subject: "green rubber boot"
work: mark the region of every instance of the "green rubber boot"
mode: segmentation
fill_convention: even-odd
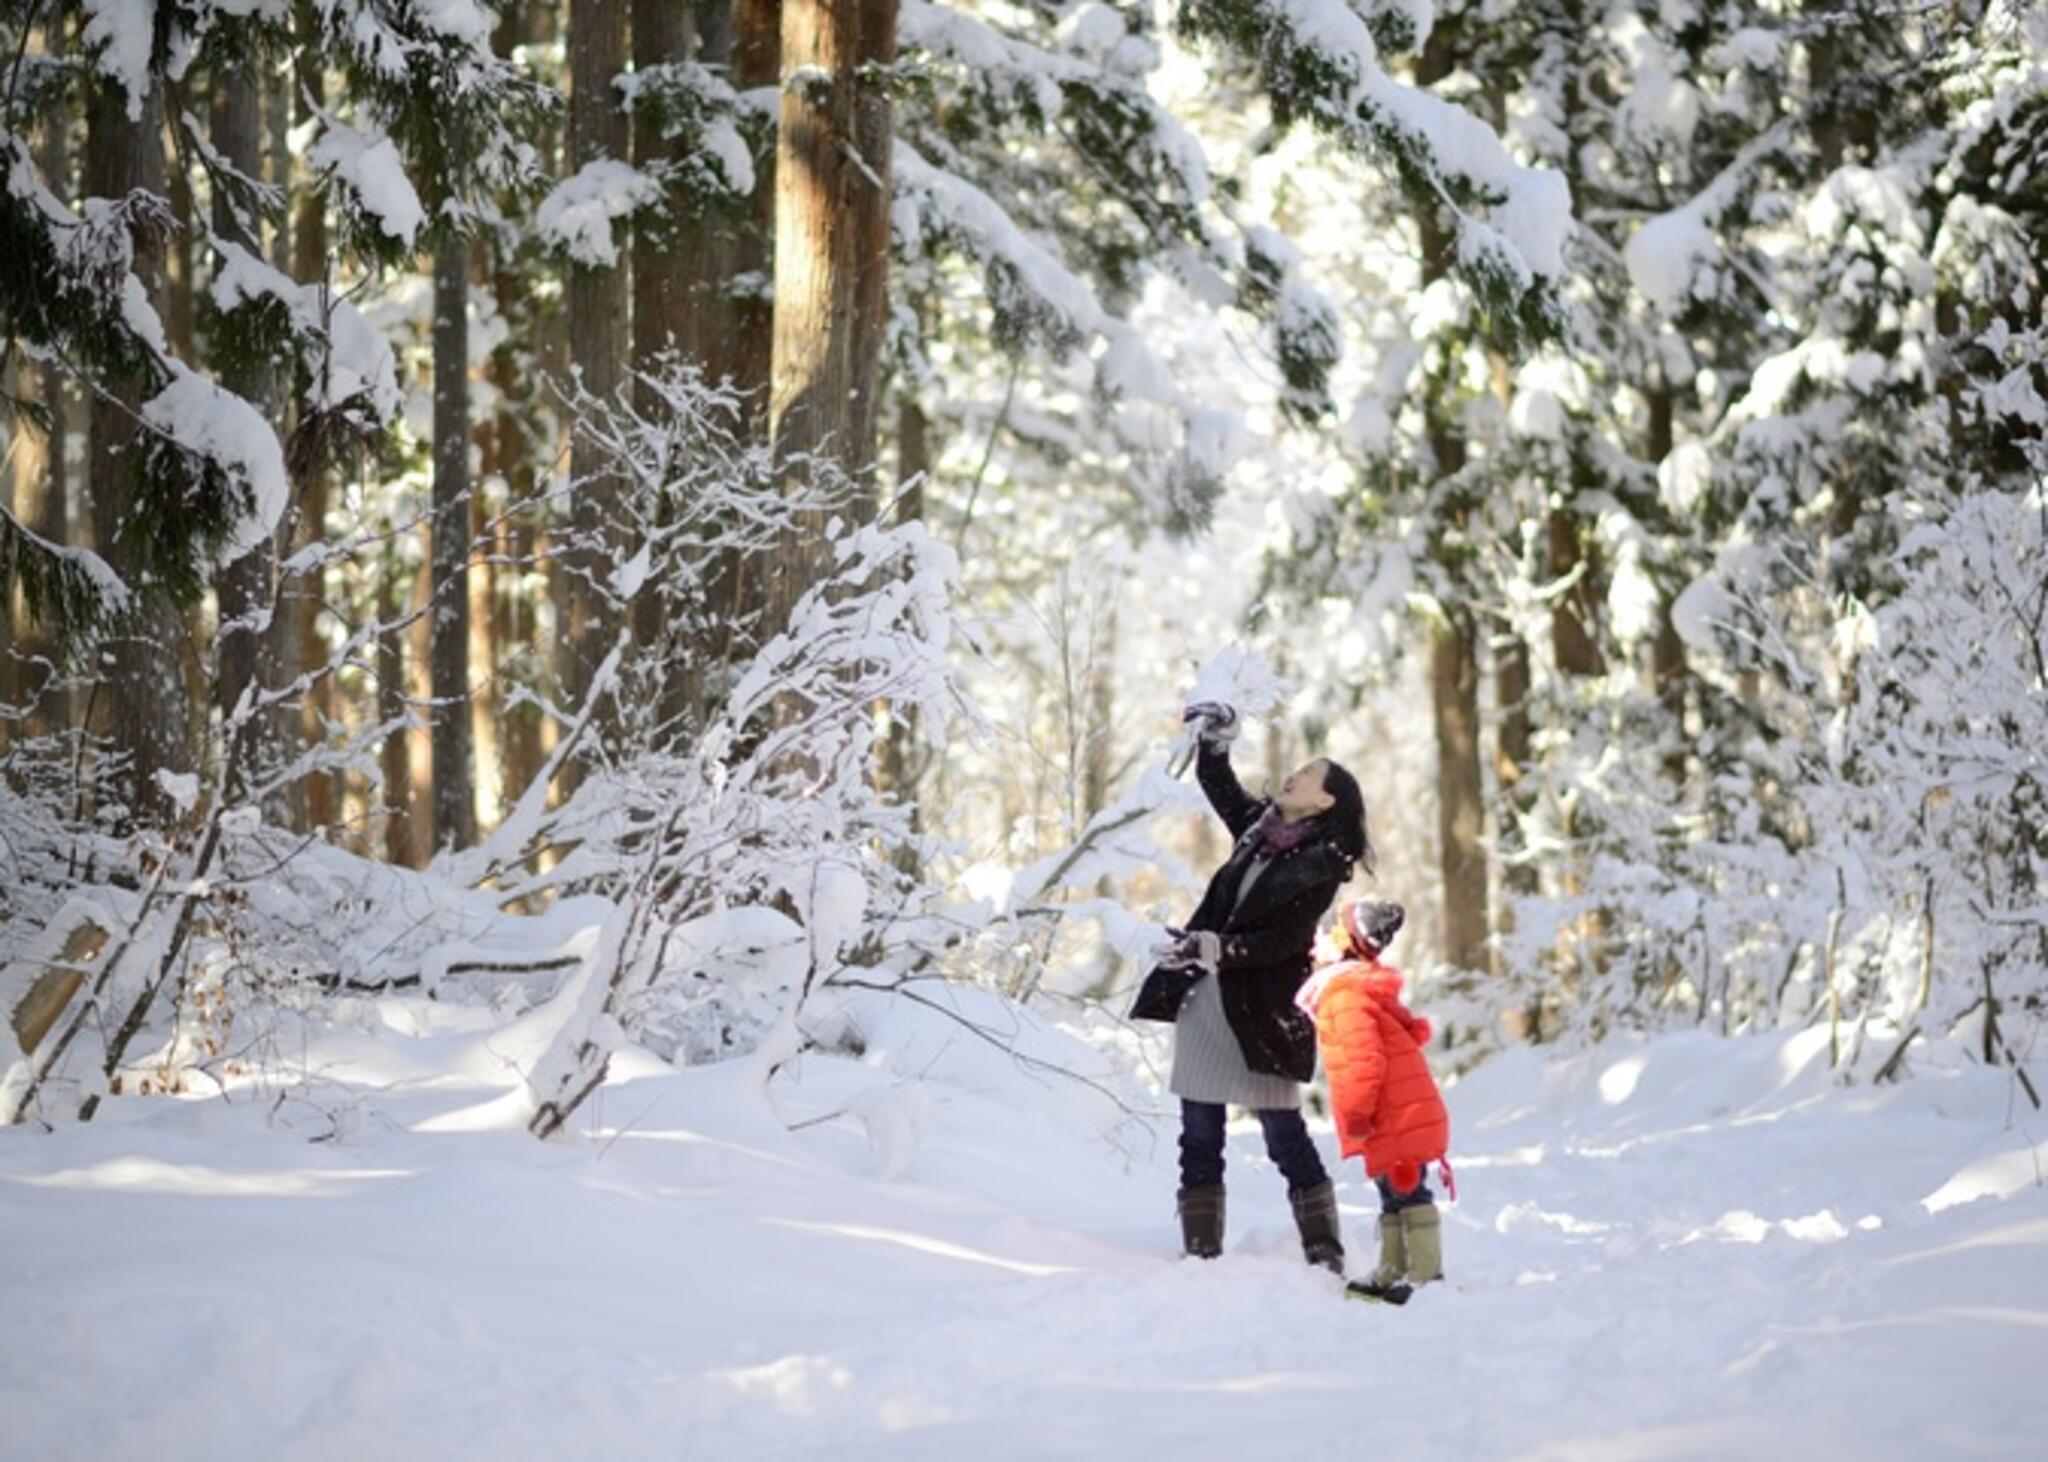
[[[1432,1202],[1402,1210],[1398,1216],[1404,1235],[1407,1262],[1406,1275],[1409,1282],[1416,1285],[1439,1281],[1443,1278],[1440,1212]]]
[[[1407,1280],[1409,1261],[1406,1231],[1398,1214],[1382,1214],[1379,1220],[1380,1256],[1378,1265],[1370,1276],[1347,1286],[1347,1295],[1358,1300],[1395,1304],[1404,1304],[1412,1292]]]

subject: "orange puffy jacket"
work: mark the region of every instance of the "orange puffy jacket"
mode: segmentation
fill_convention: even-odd
[[[1403,980],[1398,971],[1375,960],[1340,964],[1320,974],[1302,992],[1302,1005],[1314,1016],[1343,1156],[1363,1156],[1369,1177],[1387,1177],[1398,1192],[1410,1192],[1421,1182],[1424,1166],[1446,1157],[1449,1135],[1448,1112],[1421,1050],[1431,1037],[1429,1021],[1410,1012],[1399,1000]]]

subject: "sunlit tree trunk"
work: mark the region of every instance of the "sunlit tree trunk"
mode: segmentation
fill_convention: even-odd
[[[808,461],[827,458],[849,473],[867,473],[873,464],[880,325],[878,318],[887,263],[888,179],[886,98],[866,96],[858,72],[864,63],[887,64],[894,56],[894,0],[784,0],[781,36],[784,75],[806,78],[783,89],[777,154],[774,343],[770,416],[771,443],[793,482],[806,479]],[[781,624],[817,569],[823,519],[805,521],[778,555],[768,593],[771,624]]]

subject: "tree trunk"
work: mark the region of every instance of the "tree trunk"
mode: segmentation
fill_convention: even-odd
[[[857,79],[863,64],[888,64],[894,57],[894,0],[784,0],[781,31],[783,73],[810,78],[782,92],[777,155],[774,343],[770,416],[770,441],[792,485],[811,480],[810,461],[829,460],[849,474],[872,469],[880,322],[874,318],[885,279],[888,214],[888,102]],[[809,514],[778,555],[768,593],[771,625],[780,626],[817,571],[825,514]]]
[[[1432,705],[1439,761],[1439,856],[1443,895],[1443,958],[1456,968],[1483,973],[1489,969],[1486,941],[1492,924],[1484,841],[1486,823],[1480,746],[1478,634],[1463,577],[1467,570],[1462,551],[1449,546],[1447,531],[1433,535],[1432,552],[1446,585],[1441,591],[1443,620],[1432,627],[1431,661]],[[1437,476],[1446,480],[1461,473],[1467,462],[1466,444],[1449,406],[1434,391],[1426,406],[1428,435]],[[1425,284],[1447,278],[1455,263],[1455,235],[1438,214],[1425,210],[1418,222]],[[1457,66],[1457,27],[1444,24],[1433,29],[1415,68],[1417,83],[1426,87],[1445,78]],[[1445,529],[1462,525],[1471,514],[1468,489],[1452,495],[1442,508]]]
[[[432,565],[429,661],[431,676],[431,843],[435,849],[467,846],[475,841],[469,657],[470,613],[468,573],[471,511],[468,352],[468,242],[459,236],[442,240],[434,257],[433,386],[434,464],[431,531]]]
[[[1494,681],[1497,710],[1496,743],[1496,777],[1498,785],[1497,837],[1504,856],[1512,858],[1526,847],[1520,819],[1533,808],[1535,788],[1532,720],[1530,712],[1531,674],[1527,644],[1511,629],[1500,632],[1494,643]],[[1536,868],[1524,859],[1505,863],[1502,877],[1508,891],[1516,895],[1534,895],[1540,887]],[[1512,926],[1511,908],[1504,899],[1498,913],[1503,933]]]
[[[131,816],[151,821],[167,820],[174,808],[157,779],[160,772],[188,773],[193,767],[192,712],[183,665],[190,630],[180,612],[142,582],[129,511],[140,486],[141,440],[137,417],[142,398],[140,382],[115,380],[93,396],[90,412],[87,480],[97,551],[138,594],[133,608],[113,624],[103,655],[105,734],[128,762],[120,795]],[[104,79],[93,86],[89,104],[84,185],[88,195],[116,199],[137,188],[163,195],[167,175],[162,147],[162,97],[154,85],[131,120],[126,90]],[[152,299],[161,299],[160,252],[154,240],[138,239],[134,268]]]
[[[293,587],[288,602],[298,669],[310,680],[301,704],[301,734],[308,744],[324,744],[341,714],[334,678],[319,674],[328,659],[318,622],[326,590],[324,570],[317,570]],[[293,277],[302,283],[327,280],[330,265],[324,200],[317,188],[300,187],[290,229]],[[313,0],[297,0],[294,22],[298,45],[294,69],[297,123],[307,127],[314,121],[314,107],[324,103],[324,73],[313,38],[319,22]],[[325,539],[325,517],[330,505],[330,478],[322,469],[302,475],[294,485],[298,500],[297,546],[301,548]],[[307,825],[315,829],[335,826],[342,816],[343,774],[315,773],[304,783]]]
[[[922,521],[924,514],[924,486],[931,462],[929,420],[914,394],[906,391],[898,399],[896,522]],[[914,708],[885,703],[881,709],[885,730],[878,751],[878,786],[885,796],[910,805],[913,832],[922,828],[917,801],[917,723]],[[914,877],[921,872],[921,860],[907,847],[898,851],[895,862],[902,871]]]
[[[275,556],[269,543],[258,544],[215,573],[218,619],[216,701],[227,737],[222,753],[228,757],[227,795],[234,800],[245,794],[251,782],[276,771],[284,765],[283,729],[277,714],[260,717],[239,732],[231,722],[245,695],[259,688],[274,607]],[[215,79],[210,123],[212,147],[229,166],[249,179],[262,179],[262,133],[259,92],[238,75],[223,75]],[[218,373],[222,386],[247,400],[267,419],[276,418],[272,372],[265,361],[223,362]],[[261,229],[245,227],[222,190],[214,190],[212,227],[217,235],[262,258]]]
[[[1487,940],[1490,928],[1487,869],[1483,844],[1485,818],[1479,758],[1477,630],[1471,611],[1461,606],[1446,606],[1447,621],[1433,628],[1431,651],[1432,702],[1439,755],[1439,840],[1444,902],[1444,960],[1460,969],[1484,973],[1488,968]]]
[[[595,441],[577,424],[571,424],[571,534],[559,562],[562,609],[557,648],[559,677],[568,707],[580,706],[592,692],[592,675],[623,629],[605,584],[624,547],[620,519],[622,487]],[[628,0],[571,0],[569,39],[571,79],[568,168],[572,173],[597,159],[629,157],[627,124],[614,83],[624,67]],[[602,402],[616,400],[624,383],[629,299],[626,279],[621,269],[570,264],[566,292],[571,374],[583,390]],[[600,715],[594,724],[609,728],[613,718]]]
[[[1559,671],[1569,676],[1590,677],[1605,673],[1604,658],[1591,630],[1597,621],[1599,599],[1594,582],[1595,565],[1585,554],[1577,518],[1563,507],[1554,507],[1545,514],[1546,576],[1553,584],[1578,570],[1579,579],[1551,601],[1551,620],[1553,651]]]
[[[680,221],[671,217],[658,226],[636,228],[631,246],[632,352],[635,370],[647,371],[661,351],[681,346],[691,270]],[[632,54],[636,71],[687,60],[693,29],[689,10],[676,0],[632,0]],[[634,162],[645,171],[681,159],[682,149],[664,137],[656,120],[641,113],[630,120]],[[636,383],[635,393],[643,410],[652,406],[657,394]]]
[[[704,232],[687,228],[686,220],[673,214],[659,222],[635,228],[632,246],[632,358],[636,373],[653,372],[664,353],[683,349],[690,281],[689,234]],[[702,647],[678,644],[664,599],[651,583],[631,603],[634,641],[658,670],[660,683],[647,687],[656,700],[656,728],[693,713],[701,698]],[[693,29],[690,10],[672,0],[633,0],[632,49],[636,72],[687,60]],[[681,157],[683,149],[663,136],[657,120],[642,113],[630,119],[635,164],[647,172]],[[650,415],[659,410],[659,391],[637,376],[633,391],[639,410]]]
[[[16,390],[22,399],[37,400],[37,383],[47,415],[47,434],[38,439],[22,414],[14,413],[11,447],[12,512],[28,529],[51,543],[72,543],[68,507],[70,486],[66,448],[70,415],[64,374],[58,369],[33,365],[21,352],[11,353]],[[12,639],[6,651],[0,651],[0,701],[29,712],[20,729],[30,736],[68,729],[72,711],[69,692],[61,686],[61,649],[47,619],[31,619],[24,602],[0,603],[0,616],[12,615]],[[36,160],[48,188],[61,200],[72,201],[68,113],[61,110],[45,116]],[[64,52],[64,26],[54,20],[43,28],[45,53],[56,59]]]
[[[1663,760],[1664,771],[1674,788],[1682,788],[1685,782],[1687,737],[1684,729],[1688,672],[1683,642],[1672,623],[1671,612],[1675,596],[1668,591],[1660,596],[1656,634],[1651,647],[1651,685],[1668,718],[1667,747]],[[1666,385],[1648,392],[1649,431],[1645,449],[1650,462],[1659,464],[1671,453],[1674,443],[1675,392]]]
[[[729,377],[745,396],[749,424],[759,440],[767,440],[775,329],[772,283],[775,277],[778,144],[760,163],[752,200],[751,227],[735,231],[732,270],[719,283],[730,302],[730,314],[720,318],[720,339],[726,343],[724,352],[704,355],[714,377]],[[779,85],[783,74],[781,33],[783,0],[733,0],[734,32],[732,63],[736,86],[743,91]]]
[[[383,554],[377,577],[377,616],[382,627],[376,642],[376,715],[379,723],[390,728],[405,713],[405,634],[391,626],[404,613],[401,592],[406,581],[401,556],[393,549]],[[379,747],[385,861],[402,866],[410,862],[411,781],[406,730],[400,725],[386,732]]]

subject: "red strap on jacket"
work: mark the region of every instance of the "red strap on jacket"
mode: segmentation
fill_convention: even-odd
[[[1454,1205],[1457,1201],[1457,1191],[1455,1178],[1449,1159],[1446,1157],[1439,1160],[1439,1168],[1448,1201]]]

